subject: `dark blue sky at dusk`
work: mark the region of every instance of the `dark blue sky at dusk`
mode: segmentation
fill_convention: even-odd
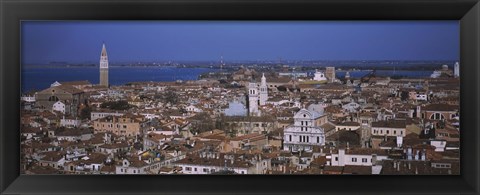
[[[159,22],[135,21],[107,21],[73,22],[51,21],[47,22],[30,21],[22,23],[22,60],[23,64],[46,63],[53,61],[63,61],[76,63],[87,62],[98,63],[101,50],[102,42],[106,43],[110,62],[161,61],[184,61],[207,60],[219,61],[221,54],[226,61],[233,60],[276,60],[280,58],[286,60],[459,60],[459,21],[324,21],[310,22],[288,21],[277,22],[269,21],[165,21]]]

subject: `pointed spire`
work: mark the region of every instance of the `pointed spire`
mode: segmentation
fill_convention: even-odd
[[[105,44],[103,41],[101,56],[107,56],[107,53]]]

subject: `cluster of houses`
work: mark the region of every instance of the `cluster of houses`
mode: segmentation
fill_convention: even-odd
[[[22,173],[31,174],[388,174],[459,174],[460,133],[459,120],[459,79],[451,77],[391,79],[387,77],[372,77],[367,80],[351,78],[335,78],[335,69],[329,68],[326,72],[316,71],[314,77],[260,72],[253,69],[243,68],[238,71],[222,74],[222,79],[209,78],[193,81],[159,82],[137,82],[119,86],[108,86],[94,85],[87,81],[55,82],[49,88],[22,95],[21,135],[22,141]]]

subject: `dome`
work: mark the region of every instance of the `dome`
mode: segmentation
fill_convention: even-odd
[[[322,105],[318,104],[313,104],[309,105],[307,109],[310,111],[312,111],[317,112],[320,116],[323,115],[324,115],[324,107]]]
[[[442,69],[444,70],[448,70],[448,65],[442,65]]]

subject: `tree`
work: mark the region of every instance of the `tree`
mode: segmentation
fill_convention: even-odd
[[[80,118],[83,119],[88,119],[90,120],[91,115],[91,111],[92,111],[90,107],[86,106],[88,107],[83,108],[80,113]]]
[[[204,113],[200,113],[195,117],[197,117],[202,119],[194,122],[193,121],[189,131],[194,134],[209,131],[214,129],[216,124],[215,123],[208,114]]]
[[[409,97],[409,93],[406,91],[401,91],[401,99],[402,101],[406,101],[408,98]]]
[[[165,101],[168,103],[175,104],[178,102],[178,96],[174,91],[170,90],[168,90],[165,94],[164,99],[165,97]]]
[[[115,101],[105,102],[100,105],[101,108],[108,108],[114,110],[127,110],[131,108],[132,106],[127,103],[129,102],[122,100],[118,101]]]
[[[277,87],[278,91],[287,91],[287,88],[284,86],[279,86]]]
[[[339,133],[339,140],[338,140],[340,144],[344,144],[349,143],[350,146],[355,145],[360,145],[360,137],[356,132],[352,131],[343,130],[337,133]]]

